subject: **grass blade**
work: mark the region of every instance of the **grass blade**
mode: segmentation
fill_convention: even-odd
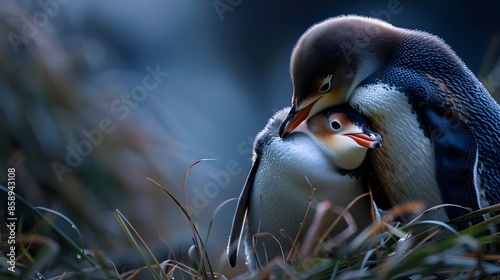
[[[141,249],[141,245],[145,249],[148,254],[153,260],[159,269],[160,268],[160,264],[152,252],[144,241],[135,229],[120,211],[116,209],[114,212],[114,214],[127,237],[138,254],[142,260],[144,262],[155,279],[159,279],[154,271],[152,266],[146,256]],[[160,270],[162,277],[168,277],[163,270]],[[136,239],[136,236],[138,240],[139,238],[139,243]]]

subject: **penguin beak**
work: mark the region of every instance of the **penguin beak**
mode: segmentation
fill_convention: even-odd
[[[367,133],[356,133],[344,134],[347,136],[351,138],[357,143],[361,146],[367,148],[367,149],[374,148],[378,148],[382,146],[382,139],[380,135],[376,133],[370,131]]]
[[[292,106],[291,110],[280,127],[279,134],[281,138],[285,137],[295,130],[301,123],[307,119],[314,105],[322,97],[319,97],[308,105],[302,109],[298,110],[296,109],[297,105]]]

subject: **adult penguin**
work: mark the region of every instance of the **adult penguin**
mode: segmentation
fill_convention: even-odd
[[[280,130],[280,136],[285,137],[303,121],[308,119],[323,109],[334,105],[347,103],[371,120],[371,127],[384,138],[384,147],[373,151],[371,157],[375,174],[390,203],[394,205],[403,202],[417,200],[424,201],[428,207],[444,203],[456,204],[475,210],[500,202],[500,106],[449,46],[440,38],[425,32],[398,28],[380,20],[356,16],[341,16],[326,20],[313,26],[300,37],[291,56],[291,73],[293,85],[292,107]],[[431,217],[445,221],[466,214],[466,210],[456,207],[447,207],[434,213]],[[467,228],[467,223],[482,221],[482,217],[459,224],[459,228]]]

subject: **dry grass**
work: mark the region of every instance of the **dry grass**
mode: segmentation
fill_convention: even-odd
[[[420,203],[406,203],[393,208],[356,236],[344,235],[332,243],[330,239],[313,246],[307,239],[317,240],[321,236],[326,236],[327,232],[311,232],[314,226],[306,233],[304,246],[286,262],[276,259],[258,275],[241,274],[240,279],[420,279],[432,276],[438,279],[496,279],[500,273],[500,255],[496,253],[500,244],[500,235],[489,230],[499,225],[500,216],[494,216],[479,224],[471,225],[468,229],[458,232],[450,225],[454,222],[500,211],[500,204],[473,212],[463,217],[447,223],[422,219],[422,214],[444,207],[459,207],[450,205],[441,205],[426,209]],[[193,246],[191,252],[191,263],[187,264],[172,258],[164,260],[157,259],[140,235],[140,229],[136,229],[119,210],[115,210],[115,216],[132,247],[144,262],[144,266],[127,272],[118,272],[108,260],[100,255],[99,250],[83,250],[79,241],[81,237],[75,225],[64,215],[52,210],[33,206],[21,197],[16,198],[30,207],[30,211],[24,214],[20,221],[18,242],[23,250],[17,261],[18,273],[8,275],[13,279],[28,279],[28,276],[41,275],[55,266],[62,266],[66,269],[54,279],[143,279],[147,276],[151,279],[182,279],[226,279],[223,273],[215,271],[205,250],[214,217],[210,222],[210,227],[204,239],[190,213],[188,199],[186,195],[183,202],[178,199],[165,187],[151,179],[152,183],[172,199],[189,221],[191,226],[193,237]],[[31,234],[22,233],[23,222],[28,216],[32,212],[41,220]],[[64,262],[63,248],[68,248],[82,259],[85,265],[77,267]],[[60,222],[56,223],[57,219],[69,224],[77,234],[74,238],[65,231],[60,229]],[[412,215],[416,218],[407,224],[399,222],[398,217]],[[41,226],[51,228],[50,234],[39,230]],[[349,208],[341,209],[341,216],[347,217]],[[185,175],[185,180],[191,168],[201,161],[197,161],[188,168]],[[2,248],[6,248],[9,244],[2,242]],[[321,211],[319,217],[330,211]],[[351,240],[340,245],[348,238]],[[7,192],[6,188],[2,187],[2,191]]]

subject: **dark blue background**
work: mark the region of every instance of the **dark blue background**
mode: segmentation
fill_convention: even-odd
[[[73,1],[58,3],[59,8],[35,37],[20,45],[20,53],[15,53],[8,39],[3,42],[2,54],[10,59],[1,61],[4,78],[0,80],[3,102],[0,108],[0,126],[3,130],[1,167],[18,166],[19,189],[32,203],[49,207],[65,213],[81,227],[88,243],[98,243],[108,254],[126,262],[134,260],[134,254],[122,255],[131,248],[111,212],[117,207],[126,215],[158,252],[165,257],[169,252],[158,235],[167,240],[177,254],[186,252],[191,240],[190,229],[173,202],[145,178],[150,177],[161,183],[183,201],[183,177],[187,167],[197,159],[216,158],[196,165],[189,174],[186,190],[196,220],[204,234],[215,209],[224,201],[239,194],[250,166],[252,139],[276,110],[291,105],[291,84],[289,74],[289,57],[296,40],[311,25],[326,18],[343,14],[354,14],[379,17],[398,27],[423,30],[442,37],[457,53],[492,93],[497,94],[500,81],[499,45],[500,41],[500,3],[496,1],[293,1],[186,1],[182,0],[110,1]],[[62,181],[58,180],[50,164],[56,161],[64,163],[68,147],[76,147],[84,138],[82,131],[95,129],[103,118],[110,118],[116,126],[71,173],[66,173]],[[111,103],[142,83],[148,66],[170,74],[121,121],[111,109]],[[33,20],[33,14],[44,10],[37,1],[5,1],[0,7],[8,15],[3,15],[0,38],[7,38],[10,23],[22,29],[21,15]],[[224,251],[235,201],[223,207],[216,218],[209,242],[209,252],[216,264]],[[35,66],[39,63],[56,67],[58,62],[53,56],[69,60],[56,85],[68,83],[70,89],[59,95],[44,83],[47,76]],[[75,118],[56,118],[53,113],[62,111]],[[226,4],[229,9],[221,14],[216,10]],[[62,95],[67,97],[67,103],[59,103]],[[19,158],[18,151],[24,151],[24,157]]]

